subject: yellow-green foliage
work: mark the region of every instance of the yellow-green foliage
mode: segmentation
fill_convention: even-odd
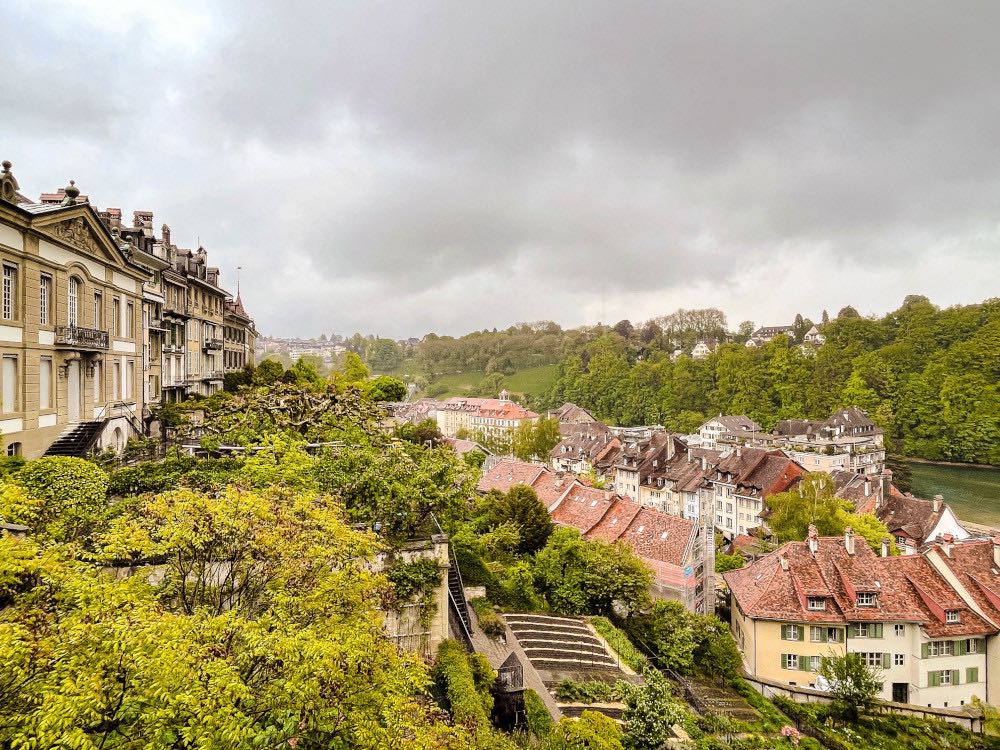
[[[618,655],[625,664],[638,673],[643,672],[649,665],[648,659],[636,649],[629,639],[627,635],[617,628],[606,617],[591,617],[590,621],[594,628]]]
[[[81,459],[66,457],[49,457],[28,462],[8,480],[16,487],[0,491],[0,519],[29,526],[34,534],[58,541],[67,541],[87,535],[106,514],[108,509],[107,503],[108,475],[93,463]]]
[[[532,734],[541,739],[547,736],[553,728],[554,723],[545,704],[536,692],[531,688],[524,690],[524,703],[528,727]]]
[[[470,658],[459,643],[453,640],[446,640],[439,646],[435,669],[435,676],[447,699],[449,709],[455,722],[470,727],[489,727],[489,718],[493,703],[489,688],[496,676],[483,655],[475,654]]]

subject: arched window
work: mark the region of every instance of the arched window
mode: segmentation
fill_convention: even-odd
[[[70,277],[68,288],[68,324],[71,326],[78,326],[79,281],[76,277]]]

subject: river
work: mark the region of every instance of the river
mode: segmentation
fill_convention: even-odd
[[[1000,467],[983,468],[917,463],[911,463],[912,475],[912,491],[915,496],[929,499],[938,494],[942,495],[960,519],[1000,528]]]

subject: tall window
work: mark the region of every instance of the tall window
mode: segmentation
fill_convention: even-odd
[[[113,298],[112,303],[112,327],[113,335],[117,337],[121,335],[121,306],[120,299],[116,298]]]
[[[135,396],[133,392],[135,381],[135,363],[132,359],[127,362],[126,375],[125,392],[124,397],[129,398]]]
[[[112,391],[112,400],[120,400],[121,367],[120,362],[115,362],[113,366]]]
[[[134,334],[134,320],[135,316],[134,309],[134,304],[131,302],[126,302],[125,336],[127,338],[132,338]]]
[[[95,290],[94,297],[94,327],[97,329],[103,329],[103,298],[101,292]]]
[[[2,317],[6,320],[14,320],[16,311],[17,277],[17,267],[11,264],[4,263],[3,268],[2,311]]]
[[[40,278],[39,299],[39,319],[41,325],[49,325],[50,319],[51,298],[52,278],[46,274],[42,274]]]
[[[8,355],[4,355],[2,362],[2,407],[4,413],[11,413],[17,411],[17,394],[18,390],[17,375],[18,369],[16,356]]]
[[[39,376],[39,408],[42,410],[47,410],[51,408],[52,401],[51,396],[53,362],[51,358],[42,358],[40,361]]]
[[[79,281],[74,277],[70,277],[68,287],[68,324],[71,326],[78,326],[78,320]]]
[[[93,399],[95,404],[99,404],[103,402],[102,393],[103,386],[102,377],[102,363],[96,360],[93,364]]]

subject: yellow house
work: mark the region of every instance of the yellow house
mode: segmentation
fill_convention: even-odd
[[[848,528],[843,537],[819,537],[812,526],[806,541],[789,543],[743,568],[723,574],[732,596],[731,628],[749,674],[783,683],[824,689],[824,682],[817,672],[822,656],[855,653],[883,680],[881,699],[938,707],[959,707],[977,698],[989,701],[987,661],[995,658],[989,647],[999,629],[972,594],[963,595],[955,575],[948,572],[948,560],[961,569],[981,568],[992,561],[992,551],[978,555],[982,562],[970,563],[971,555],[958,554],[964,545],[946,544],[947,553],[932,551],[925,555],[888,556],[888,539],[883,544],[881,557]]]

